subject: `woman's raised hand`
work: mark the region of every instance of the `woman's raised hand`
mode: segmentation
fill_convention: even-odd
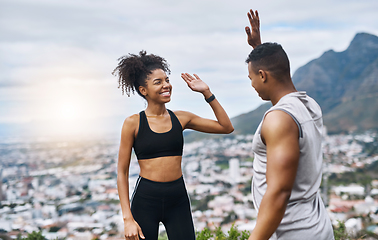
[[[198,75],[194,74],[193,73],[194,77],[187,73],[182,73],[181,76],[183,79],[187,84],[191,90],[202,93],[209,90],[209,88],[207,84],[200,79]]]
[[[245,29],[247,36],[247,40],[248,44],[254,48],[259,45],[261,44],[260,27],[260,22],[258,12],[256,9],[255,13],[251,8],[250,10],[247,14],[251,27],[246,26]]]

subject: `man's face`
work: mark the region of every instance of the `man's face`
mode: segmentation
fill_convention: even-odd
[[[249,62],[248,65],[248,72],[249,72],[248,76],[251,81],[251,84],[252,86],[256,91],[259,94],[260,98],[264,99],[261,95],[261,88],[263,83],[260,75],[259,72],[255,73],[252,66],[253,66],[251,62]]]

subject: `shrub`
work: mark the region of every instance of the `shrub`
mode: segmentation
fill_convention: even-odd
[[[338,224],[335,228],[334,226],[334,232],[335,240],[344,240],[349,239],[348,236],[345,225],[343,222],[339,221],[338,220]]]
[[[197,240],[207,240],[211,239],[218,240],[247,240],[249,236],[250,233],[248,231],[244,231],[240,232],[234,224],[233,224],[228,232],[228,236],[222,231],[221,227],[217,227],[213,232],[207,228],[204,228],[201,232],[197,232],[196,237],[197,235]],[[215,238],[211,238],[214,236],[215,233]]]
[[[17,238],[17,240],[47,240],[42,234],[41,232],[37,232],[33,231],[32,233],[28,234],[29,235],[25,238]]]
[[[25,238],[21,238],[21,240],[46,240],[46,239],[42,234],[41,232],[37,232],[33,231],[32,233],[28,234],[29,235]]]
[[[210,230],[207,228],[203,229],[201,232],[197,232],[196,237],[197,240],[207,240],[211,238],[212,237],[214,236],[212,235]]]

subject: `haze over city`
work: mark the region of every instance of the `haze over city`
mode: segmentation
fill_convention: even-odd
[[[172,71],[170,78],[173,85],[172,101],[166,107],[175,110],[188,110],[205,117],[213,118],[212,113],[200,94],[192,92],[180,77],[181,72],[197,73],[210,87],[231,117],[253,110],[262,103],[250,85],[244,61],[251,49],[246,43],[244,28],[249,24],[246,15],[250,7],[260,12],[262,40],[282,43],[291,60],[292,74],[299,67],[330,49],[343,52],[358,31],[378,35],[377,1],[284,1],[257,2],[245,1],[118,1],[50,1],[0,0],[0,94],[0,124],[26,124],[27,128],[35,134],[46,135],[62,135],[87,134],[120,129],[124,118],[143,109],[146,103],[138,96],[123,96],[117,82],[117,78],[111,75],[119,57],[142,50],[166,57]],[[105,126],[109,123],[106,131],[97,126]]]

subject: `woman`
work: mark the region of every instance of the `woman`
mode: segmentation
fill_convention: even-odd
[[[147,55],[145,51],[141,51],[138,55],[131,54],[122,58],[113,73],[119,76],[119,85],[128,96],[135,91],[148,102],[147,108],[139,114],[135,114],[125,119],[122,129],[119,153],[117,182],[124,222],[125,239],[138,239],[157,240],[159,222],[164,223],[169,239],[191,240],[195,238],[195,234],[189,201],[182,175],[181,164],[182,157],[183,139],[182,130],[189,129],[210,133],[231,133],[233,129],[230,119],[207,85],[196,75],[192,76],[186,73],[180,74],[192,90],[201,93],[214,111],[217,121],[202,118],[192,113],[184,111],[171,111],[166,108],[165,104],[169,102],[171,98],[172,86],[167,75],[171,72],[165,59],[152,54]],[[132,149],[133,147],[140,167],[140,174],[132,197],[129,201],[129,186],[128,175]]]

